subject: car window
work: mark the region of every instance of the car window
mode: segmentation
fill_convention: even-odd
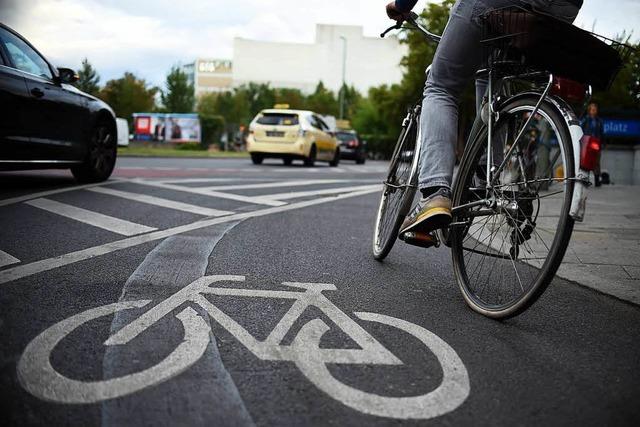
[[[294,126],[299,124],[298,114],[271,113],[265,113],[260,117],[258,118],[257,123],[262,125],[281,126]]]
[[[324,120],[319,117],[316,117],[320,125],[321,130],[326,131],[330,130],[329,129],[329,127],[324,121]]]
[[[45,60],[22,40],[13,34],[3,29],[0,29],[0,40],[3,44],[8,55],[15,68],[25,72],[40,76],[49,79],[53,77],[50,69]]]

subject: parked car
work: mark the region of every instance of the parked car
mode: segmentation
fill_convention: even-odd
[[[350,131],[338,131],[336,135],[341,145],[340,147],[341,159],[346,160],[354,160],[358,164],[364,164],[366,161],[366,145],[359,137],[356,131],[348,130]]]
[[[56,68],[25,39],[8,27],[0,23],[0,169],[8,170],[48,168],[69,168],[79,182],[99,182],[109,178],[115,165],[117,153],[117,135],[115,115],[111,108],[104,102],[75,88],[72,84],[78,80],[78,75],[70,68]]]
[[[129,125],[127,120],[123,118],[116,118],[117,136],[117,145],[125,147],[129,145],[130,140],[129,129]]]
[[[250,126],[247,142],[247,149],[254,164],[261,164],[265,158],[281,158],[285,165],[289,165],[295,160],[302,160],[306,166],[313,166],[316,161],[326,161],[332,166],[337,166],[340,160],[340,146],[334,133],[320,116],[310,111],[283,109],[269,109],[261,112],[255,117]]]

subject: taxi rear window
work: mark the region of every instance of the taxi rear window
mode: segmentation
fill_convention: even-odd
[[[257,123],[262,125],[289,126],[299,125],[299,119],[297,114],[268,113],[262,115],[262,117],[258,118]]]

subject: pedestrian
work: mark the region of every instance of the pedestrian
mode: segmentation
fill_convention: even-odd
[[[587,114],[581,119],[581,125],[584,134],[598,139],[600,142],[600,149],[596,161],[596,165],[594,169],[595,181],[595,187],[601,187],[601,166],[600,164],[603,145],[604,128],[603,121],[599,116],[599,107],[597,103],[593,102],[588,105]]]

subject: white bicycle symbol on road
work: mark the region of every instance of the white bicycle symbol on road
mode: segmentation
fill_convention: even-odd
[[[103,345],[110,346],[125,345],[162,318],[188,302],[199,305],[220,325],[228,331],[260,360],[293,362],[314,385],[331,397],[354,409],[367,414],[404,419],[428,419],[453,411],[464,402],[470,391],[468,374],[464,365],[454,350],[438,336],[419,326],[397,318],[375,313],[354,313],[359,319],[391,326],[414,336],[435,355],[441,366],[443,374],[441,384],[434,390],[422,395],[406,397],[387,397],[362,391],[345,384],[333,377],[326,364],[400,365],[404,364],[357,323],[326,298],[322,292],[336,290],[335,285],[285,282],[284,286],[294,289],[290,291],[239,289],[210,286],[222,282],[244,282],[244,276],[208,276],[200,278],[145,313],[110,337]],[[61,403],[93,403],[124,396],[165,381],[188,369],[202,357],[210,342],[210,326],[192,307],[183,308],[176,316],[184,326],[184,339],[165,359],[148,369],[118,378],[88,382],[71,379],[59,373],[50,363],[51,352],[65,337],[87,322],[125,310],[144,307],[150,304],[150,299],[111,304],[88,310],[57,323],[40,334],[26,348],[18,364],[18,376],[23,387],[35,396],[45,400]],[[205,295],[287,299],[295,302],[264,341],[259,341],[237,322],[208,300]],[[359,349],[334,349],[320,348],[321,337],[329,330],[329,326],[319,318],[304,324],[290,345],[281,345],[282,340],[305,310],[310,306],[317,307],[346,334],[358,344]]]

